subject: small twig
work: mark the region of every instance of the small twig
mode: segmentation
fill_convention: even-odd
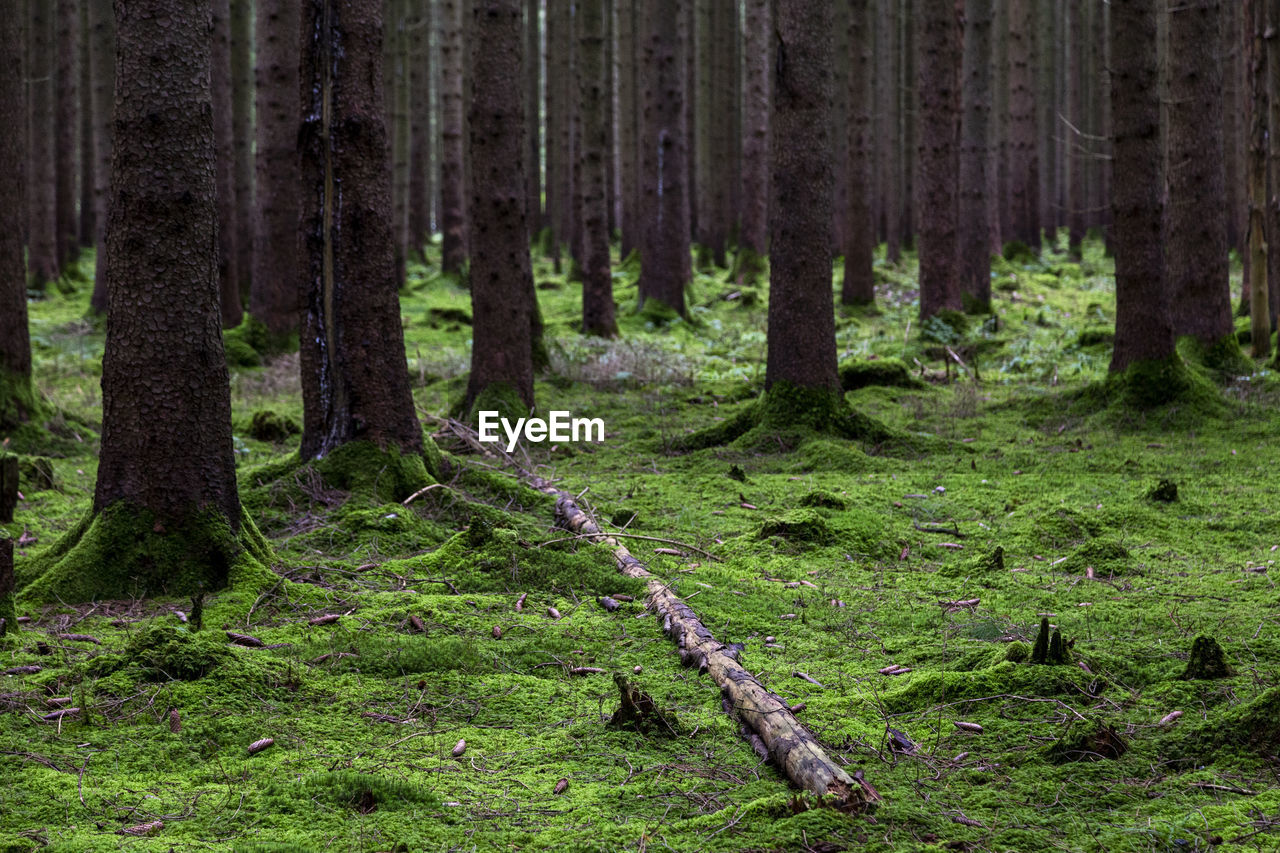
[[[539,547],[562,542],[586,539],[595,539],[603,537],[622,537],[659,542],[674,545],[694,551],[716,562],[724,562],[721,558],[687,543],[665,538],[619,532],[613,532],[601,535],[593,534],[581,534],[537,543],[535,547]]]
[[[423,488],[417,491],[402,501],[402,505],[407,506],[417,499],[433,489],[440,488],[448,488],[447,485],[440,483],[434,483]]]

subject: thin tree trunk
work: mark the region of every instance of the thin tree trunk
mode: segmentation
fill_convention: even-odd
[[[1038,248],[1042,237],[1052,248],[1056,248],[1056,230],[1057,218],[1056,197],[1057,149],[1056,138],[1058,102],[1056,83],[1056,43],[1055,12],[1058,8],[1058,0],[1027,0],[1034,7],[1029,55],[1034,63],[1034,104],[1037,139],[1037,159],[1039,184],[1037,195],[1036,238],[1029,244]]]
[[[674,0],[642,0],[642,16],[645,32],[642,50],[644,116],[642,189],[643,195],[644,238],[639,293],[641,305],[651,299],[685,316],[684,289],[692,274],[689,250],[689,208],[685,116],[685,62],[686,36],[679,3]]]
[[[78,193],[78,222],[77,243],[80,248],[95,246],[97,227],[95,196],[96,186],[95,128],[92,104],[93,71],[92,62],[92,41],[87,0],[78,7],[78,65],[79,73],[78,96],[78,158],[79,170]]]
[[[0,163],[8,164],[0,171],[0,250],[0,429],[8,430],[28,420],[33,413],[32,362],[28,323],[23,237],[24,199],[25,192],[23,163],[26,155],[26,133],[0,133]],[[23,128],[27,122],[26,81],[24,74],[24,10],[20,7],[15,13],[0,15],[0,65],[5,71],[0,77],[0,121],[7,128]]]
[[[238,326],[242,319],[239,270],[235,267],[239,257],[236,241],[239,231],[238,215],[239,209],[235,198],[234,141],[233,131],[230,32],[230,0],[211,0],[212,14],[211,89],[215,146],[217,207],[218,211],[218,265],[221,317],[223,328]]]
[[[412,145],[411,89],[410,84],[411,64],[409,0],[392,0],[397,15],[394,24],[394,102],[391,127],[394,133],[393,152],[393,229],[397,283],[402,288],[406,280],[406,267],[409,250],[409,222]],[[392,31],[388,28],[386,37],[391,38]]]
[[[1170,95],[1167,111],[1168,187],[1165,245],[1166,271],[1175,336],[1190,335],[1211,348],[1233,333],[1226,228],[1227,217],[1222,112],[1218,107],[1223,97],[1221,0],[1177,0],[1177,5],[1169,7],[1169,49],[1178,62],[1171,64]]]
[[[1268,265],[1268,251],[1266,227],[1267,208],[1266,191],[1268,89],[1265,44],[1266,0],[1244,0],[1244,16],[1247,26],[1247,49],[1248,97],[1246,103],[1246,120],[1248,128],[1247,176],[1249,205],[1248,248],[1250,264],[1249,274],[1251,330],[1251,352],[1256,359],[1270,354],[1271,323],[1267,275]]]
[[[441,0],[439,5],[440,31],[440,77],[441,127],[440,175],[442,250],[442,270],[447,273],[461,273],[467,259],[467,214],[465,194],[465,165],[463,80],[464,62],[462,37],[464,0]]]
[[[718,153],[715,146],[715,111],[717,104],[713,94],[716,81],[714,72],[715,40],[720,34],[714,30],[713,0],[694,0],[693,32],[689,82],[693,106],[693,119],[690,150],[694,179],[690,181],[691,216],[696,220],[694,226],[699,268],[705,269],[712,261],[711,256],[724,249],[717,243],[718,236],[715,232],[713,162]]]
[[[874,303],[873,248],[875,243],[870,209],[872,140],[871,136],[872,60],[871,50],[874,21],[874,3],[862,0],[850,4],[847,27],[849,51],[848,74],[846,81],[848,110],[846,167],[847,187],[844,244],[844,274],[840,301],[846,305],[868,305]]]
[[[970,308],[985,313],[989,311],[991,298],[990,271],[990,222],[988,214],[989,190],[988,169],[991,162],[989,143],[991,100],[990,60],[992,27],[991,0],[966,0],[962,81],[962,116],[959,185],[957,257],[960,291],[971,300]]]
[[[1011,163],[1009,184],[1011,236],[1038,251],[1040,246],[1040,194],[1041,186],[1038,151],[1037,115],[1032,57],[1033,22],[1032,9],[1033,0],[1009,0],[1008,54],[1009,58],[1009,146]]]
[[[473,326],[472,362],[464,408],[468,409],[490,388],[516,392],[524,406],[534,405],[531,324],[534,295],[523,200],[526,187],[523,94],[513,83],[522,68],[521,0],[475,0],[473,26],[476,55],[487,59],[475,65],[470,116],[471,150],[475,158],[474,185],[471,209],[474,222],[471,287]]]
[[[901,133],[900,87],[898,74],[899,52],[898,1],[894,0],[879,0],[877,27],[877,76],[876,80],[879,152],[880,197],[883,205],[883,220],[881,226],[886,242],[886,258],[890,264],[897,264],[901,257],[902,230],[901,226],[902,194],[904,165],[902,156]]]
[[[1114,167],[1113,190],[1116,285],[1116,330],[1110,372],[1121,373],[1135,363],[1167,360],[1174,356],[1174,339],[1169,299],[1163,276],[1161,148],[1159,122],[1160,118],[1156,0],[1111,0],[1111,29],[1113,43],[1122,47],[1112,59],[1112,92],[1114,132]]]
[[[619,168],[622,184],[622,216],[620,254],[625,260],[641,242],[640,192],[639,101],[637,92],[636,29],[637,3],[620,1],[617,5],[618,23],[618,52],[619,152]]]
[[[1267,216],[1266,232],[1268,236],[1268,287],[1271,327],[1275,329],[1280,311],[1280,0],[1267,0],[1268,12],[1267,34],[1268,92],[1269,109],[1268,128],[1268,166],[1270,178],[1270,192]]]
[[[769,56],[772,28],[769,0],[746,0],[744,22],[744,59],[742,166],[742,199],[739,250],[747,255],[739,264],[740,276],[753,278],[759,273],[760,261],[767,251],[769,180],[770,79]],[[874,37],[868,32],[868,43]]]
[[[108,212],[112,153],[115,64],[115,23],[111,0],[88,0],[89,36],[92,65],[92,108],[94,127],[94,146],[95,170],[94,201],[96,216],[95,244],[97,248],[95,263],[94,284],[90,305],[93,312],[104,316],[107,310],[105,254],[103,238]]]
[[[31,287],[41,290],[59,275],[56,162],[54,148],[50,143],[54,136],[54,71],[53,4],[39,0],[29,0],[28,49],[29,64],[28,81],[29,134],[27,149],[27,235],[28,271]]]
[[[409,180],[407,210],[407,248],[411,256],[420,257],[431,233],[429,181],[430,169],[430,146],[432,137],[430,99],[431,66],[429,45],[430,29],[428,10],[431,0],[411,0],[408,18],[410,79],[409,84],[411,103],[410,109]]]
[[[301,454],[304,460],[324,456],[352,441],[370,441],[382,449],[408,455],[420,454],[424,445],[409,386],[399,306],[386,109],[382,76],[383,0],[307,0],[303,5],[300,75],[301,125],[295,125],[299,148],[301,198],[298,243],[301,272],[296,278],[304,305],[300,353],[304,409]]]
[[[299,6],[295,0],[256,0],[256,172],[255,191],[256,213],[250,305],[250,314],[264,324],[272,339],[272,348],[283,348],[286,337],[298,330],[300,305],[297,287],[298,163],[296,152],[298,121]]]
[[[605,100],[609,95],[607,88],[604,14],[599,3],[583,3],[578,7],[577,22],[579,33],[577,57],[582,144],[579,172],[582,188],[583,268],[583,333],[611,338],[617,334],[610,265],[605,158],[608,152],[608,139]]]
[[[1008,124],[1009,91],[1008,84],[1008,0],[994,0],[992,8],[992,48],[989,71],[992,97],[988,143],[991,156],[988,172],[988,192],[989,250],[991,254],[999,254],[1009,232],[1009,173]]]
[[[955,106],[954,6],[952,0],[916,0],[917,90],[919,94],[919,139],[915,190],[917,194],[915,204],[920,213],[917,229],[920,261],[920,318],[928,318],[944,310],[960,310],[962,306],[957,278],[957,158]]]
[[[255,216],[254,181],[254,104],[255,90],[253,61],[254,19],[252,0],[232,0],[230,5],[233,165],[233,189],[236,205],[236,231],[235,242],[237,257],[234,267],[237,274],[242,305],[252,291]]]
[[[57,241],[57,256],[60,271],[64,270],[78,255],[77,177],[79,172],[76,164],[79,96],[78,41],[79,17],[77,0],[56,0],[56,113],[53,138],[55,150]]]
[[[526,144],[526,201],[527,223],[530,238],[535,237],[541,230],[543,221],[542,208],[542,187],[540,163],[542,142],[539,122],[542,77],[540,13],[541,0],[525,0],[524,14],[525,18],[524,77],[525,84]]]
[[[1069,257],[1079,260],[1081,256],[1081,246],[1085,231],[1084,218],[1086,183],[1084,168],[1083,148],[1086,143],[1081,131],[1084,126],[1084,58],[1085,44],[1082,0],[1067,0],[1064,11],[1067,33],[1063,49],[1068,58],[1064,71],[1066,92],[1065,119],[1058,123],[1063,140],[1063,164],[1067,203],[1068,245]]]

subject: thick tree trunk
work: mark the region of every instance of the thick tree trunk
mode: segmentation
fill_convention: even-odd
[[[1248,237],[1251,332],[1251,352],[1256,359],[1270,354],[1271,322],[1267,275],[1268,251],[1266,226],[1267,210],[1266,190],[1268,90],[1265,41],[1266,0],[1244,0],[1244,15],[1247,26],[1247,53],[1248,95],[1246,103],[1246,120],[1249,131],[1246,166],[1249,208]]]
[[[991,0],[966,0],[962,81],[962,112],[959,184],[957,263],[960,276],[959,288],[971,301],[970,308],[983,312],[989,311],[991,298],[990,275],[990,249],[988,204],[995,201],[988,199],[989,186],[988,171],[991,161],[989,144],[991,104],[990,62],[992,19]]]
[[[1010,176],[1009,180],[1010,236],[1038,251],[1040,244],[1040,180],[1037,135],[1037,117],[1032,59],[1033,22],[1032,9],[1033,0],[1009,0],[1008,56],[1009,60],[1009,128]]]
[[[758,261],[767,251],[769,180],[770,75],[769,46],[772,40],[772,26],[769,0],[746,0],[744,23],[745,42],[743,51],[744,81],[743,87],[742,190],[741,224],[739,240],[740,251],[750,254],[751,269],[743,271],[744,275],[756,276],[758,269]],[[868,32],[868,43],[874,37]]]
[[[423,442],[410,391],[400,316],[392,217],[391,181],[382,75],[382,0],[306,0],[302,12],[308,37],[302,41],[300,90],[302,122],[296,131],[299,142],[302,195],[298,253],[303,264],[300,282],[304,308],[300,355],[305,419],[300,455],[305,459],[325,456],[351,442],[368,441],[385,450],[410,455],[421,454]]]
[[[1067,34],[1063,49],[1068,56],[1064,71],[1066,92],[1065,120],[1058,122],[1063,143],[1063,163],[1067,213],[1069,257],[1080,260],[1085,229],[1085,196],[1087,188],[1084,151],[1086,141],[1081,131],[1086,126],[1084,117],[1085,63],[1085,41],[1083,7],[1084,0],[1066,0],[1065,11]]]
[[[541,153],[542,147],[540,114],[542,63],[540,16],[541,0],[525,0],[524,11],[525,64],[523,72],[525,86],[526,142],[526,215],[530,238],[535,237],[542,227],[542,208]]]
[[[464,76],[463,29],[463,0],[443,0],[439,3],[441,144],[440,159],[440,175],[442,250],[442,271],[449,273],[460,273],[467,261],[467,212],[465,196],[465,166],[463,80]]]
[[[254,103],[255,91],[252,53],[254,16],[251,0],[230,0],[230,49],[232,94],[233,190],[236,205],[235,224],[236,272],[242,304],[252,291],[253,246],[255,222],[254,177]]]
[[[837,372],[829,235],[833,196],[833,177],[830,114],[833,86],[831,75],[832,14],[826,0],[796,0],[775,7],[776,59],[773,76],[774,109],[771,145],[773,194],[770,205],[771,279],[767,335],[766,391],[781,382],[799,388],[843,394]]]
[[[847,185],[843,254],[845,267],[840,301],[847,305],[868,305],[874,302],[873,250],[875,242],[870,208],[872,140],[871,136],[872,66],[871,48],[873,41],[873,3],[862,0],[850,5],[847,28],[849,49],[848,75],[846,80],[848,117],[845,170]]]
[[[236,266],[239,256],[236,241],[239,232],[238,207],[235,196],[234,147],[233,129],[229,0],[212,0],[212,24],[211,85],[216,161],[216,179],[218,218],[218,263],[221,318],[224,329],[240,325],[242,317],[239,271]]]
[[[1221,0],[1180,0],[1169,8],[1169,49],[1178,59],[1170,67],[1167,139],[1168,158],[1167,175],[1169,190],[1165,242],[1166,272],[1175,336],[1192,335],[1208,347],[1217,344],[1233,333],[1226,227],[1227,216],[1222,113],[1219,107],[1223,97]]]
[[[919,137],[916,178],[920,272],[920,318],[928,318],[943,310],[960,310],[962,306],[958,284],[956,249],[957,212],[956,77],[953,0],[916,0],[916,17],[919,27],[916,37],[917,89],[919,93]]]
[[[1268,261],[1268,288],[1271,326],[1275,329],[1280,311],[1280,0],[1267,0],[1268,15],[1266,44],[1268,69],[1268,167],[1270,178],[1270,192],[1267,209]]]
[[[988,173],[988,194],[989,250],[991,254],[999,254],[1008,231],[1008,181],[1009,177],[1008,122],[1008,0],[992,0],[992,48],[988,72],[991,90],[991,106],[988,141],[990,154]]]
[[[98,228],[95,196],[96,186],[95,124],[92,105],[93,89],[92,41],[88,8],[90,4],[87,0],[78,7],[78,67],[79,71],[78,102],[78,161],[79,169],[78,192],[78,222],[77,243],[80,248],[94,247]]]
[[[0,163],[8,164],[0,170],[0,266],[0,429],[7,430],[30,419],[34,402],[31,381],[32,362],[29,336],[23,238],[23,222],[25,189],[23,164],[26,153],[26,133],[0,133]],[[26,87],[24,64],[23,18],[21,14],[0,15],[0,67],[6,71],[0,75],[0,124],[9,128],[23,128],[27,122]]]
[[[685,315],[684,289],[691,276],[688,181],[685,116],[685,61],[686,37],[680,4],[672,0],[644,0],[640,7],[644,33],[641,54],[643,101],[643,174],[641,179],[644,224],[639,295],[641,305],[651,299]]]
[[[1161,146],[1159,123],[1156,0],[1111,0],[1111,29],[1113,43],[1121,47],[1112,59],[1112,92],[1114,132],[1114,167],[1113,192],[1116,281],[1116,329],[1111,371],[1118,374],[1138,362],[1167,360],[1174,356],[1174,339],[1169,299],[1163,275]]]
[[[610,264],[605,161],[608,151],[608,139],[605,100],[610,96],[606,87],[605,60],[605,24],[603,12],[598,3],[583,3],[578,10],[578,90],[583,141],[579,170],[582,189],[583,241],[583,333],[611,338],[617,334]]]
[[[714,162],[718,152],[715,147],[715,132],[717,99],[713,95],[716,82],[713,64],[716,52],[714,40],[721,36],[714,28],[713,0],[697,0],[692,4],[694,8],[690,67],[693,73],[688,77],[693,106],[693,120],[690,151],[695,181],[690,181],[690,197],[691,215],[696,218],[695,231],[699,267],[704,268],[710,264],[712,254],[723,254],[723,237],[715,232],[714,172],[719,165]]]
[[[119,509],[118,520],[162,537],[204,544],[207,550],[178,553],[154,549],[134,567],[144,586],[181,592],[224,585],[233,555],[215,545],[208,518],[236,533],[242,523],[235,474],[228,379],[218,322],[215,157],[210,90],[209,0],[176,5],[166,0],[118,0],[116,130],[106,242],[109,307],[102,380],[103,408],[100,461],[93,506],[95,513]],[[120,573],[122,586],[136,584],[132,571]],[[103,594],[120,595],[124,589],[109,589]]]
[[[886,243],[886,257],[889,263],[896,264],[900,259],[903,234],[901,224],[903,173],[902,141],[899,73],[899,40],[898,11],[900,3],[895,0],[879,0],[877,31],[876,91],[878,103],[876,113],[879,124],[877,138],[879,142],[878,167],[880,182],[879,194],[883,208],[881,227]]]
[[[563,528],[610,548],[622,574],[646,582],[650,604],[662,622],[664,633],[677,642],[682,663],[710,675],[752,737],[760,739],[769,758],[793,784],[818,796],[832,796],[839,811],[860,811],[881,798],[875,788],[858,773],[852,778],[826,753],[813,735],[796,719],[788,703],[768,690],[738,662],[738,654],[730,647],[718,641],[690,607],[673,593],[671,586],[648,572],[644,565],[614,538],[607,535],[578,507],[572,495],[538,483],[534,486],[556,496],[556,523]],[[779,7],[780,19],[788,9]]]
[[[475,0],[473,23],[476,55],[488,58],[475,66],[470,120],[471,148],[474,160],[474,185],[471,209],[474,224],[471,275],[473,330],[472,362],[464,408],[468,410],[487,391],[499,394],[515,392],[526,407],[534,404],[531,317],[536,310],[524,210],[525,173],[524,116],[521,90],[510,83],[517,78],[522,68],[521,0]]]
[[[389,128],[393,133],[393,232],[397,284],[402,287],[406,280],[406,267],[409,250],[409,217],[412,145],[410,67],[409,0],[392,0],[391,5],[396,11],[395,20],[386,25],[385,38],[392,39],[393,64],[385,68],[384,73],[395,75],[391,84],[395,104],[389,105],[392,118]]]
[[[408,60],[410,64],[410,170],[408,194],[407,248],[410,255],[420,256],[431,232],[430,211],[430,145],[432,137],[430,98],[431,65],[430,50],[430,0],[411,0],[408,22],[410,43]]]
[[[1241,98],[1242,71],[1244,47],[1240,35],[1242,31],[1240,3],[1229,2],[1222,5],[1223,31],[1220,44],[1233,46],[1223,54],[1224,97],[1220,109],[1223,114],[1227,204],[1227,236],[1229,249],[1243,250],[1243,223],[1247,215],[1247,204],[1245,200],[1244,161],[1245,135],[1242,129],[1243,102]]]
[[[299,8],[296,0],[257,0],[256,33],[257,43],[255,229],[250,304],[250,314],[265,325],[274,340],[273,346],[283,346],[283,339],[299,329],[299,301],[297,289],[298,165],[296,150],[298,114]]]
[[[641,244],[640,185],[641,160],[639,142],[640,131],[639,102],[637,87],[637,3],[622,2],[617,5],[618,25],[617,53],[618,57],[618,129],[619,169],[621,178],[622,212],[620,254],[624,259]]]
[[[1034,65],[1034,104],[1037,140],[1037,155],[1039,186],[1037,195],[1038,207],[1036,217],[1039,232],[1052,248],[1056,248],[1056,231],[1058,219],[1057,184],[1058,155],[1057,138],[1059,100],[1057,85],[1057,33],[1056,20],[1060,12],[1060,0],[1028,0],[1033,6],[1030,56]],[[1040,237],[1030,245],[1038,246]]]
[[[112,154],[115,64],[115,30],[114,13],[111,0],[88,0],[89,36],[92,67],[92,91],[91,98],[94,128],[94,147],[95,169],[94,202],[96,213],[95,243],[97,250],[91,308],[96,313],[105,315],[107,308],[105,257],[103,238],[108,211]]]
[[[78,253],[77,179],[78,171],[76,160],[78,145],[77,141],[79,96],[78,42],[79,16],[77,0],[56,0],[56,112],[53,141],[55,150],[57,243],[58,270],[63,271],[75,258]]]
[[[31,287],[41,289],[59,275],[56,165],[54,140],[54,37],[53,32],[54,4],[32,0],[28,4],[29,17],[27,54],[29,59],[28,82],[29,133],[27,149],[27,230],[28,271]]]

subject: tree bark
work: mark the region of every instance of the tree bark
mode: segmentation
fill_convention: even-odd
[[[742,200],[739,250],[754,255],[751,270],[747,271],[753,278],[758,271],[759,261],[767,252],[769,180],[769,129],[770,125],[769,62],[769,45],[773,37],[769,0],[745,0],[743,65],[744,66],[742,162]],[[868,32],[869,44],[873,36]]]
[[[609,95],[606,85],[605,60],[605,22],[600,3],[582,3],[577,12],[579,32],[577,59],[582,143],[579,171],[581,181],[584,253],[582,260],[583,278],[583,333],[611,338],[617,334],[610,264],[605,161],[608,151],[608,139],[605,100]]]
[[[620,256],[625,259],[641,244],[640,185],[641,160],[639,142],[640,133],[639,102],[637,87],[637,3],[622,2],[617,5],[618,23],[618,98],[619,110],[618,125],[619,169],[621,176],[622,212]]]
[[[846,83],[848,117],[847,126],[846,175],[847,185],[844,245],[844,273],[840,300],[846,305],[868,305],[874,302],[873,252],[875,241],[870,210],[872,140],[871,136],[872,70],[873,17],[874,3],[861,0],[850,5],[847,30],[850,56]]]
[[[894,0],[878,0],[876,81],[878,132],[878,165],[880,184],[879,192],[882,208],[880,229],[886,242],[886,260],[892,264],[898,263],[901,256],[902,231],[901,222],[903,175],[902,139],[898,68],[900,62],[898,17],[897,10],[900,4]]]
[[[1116,281],[1116,330],[1110,372],[1121,373],[1135,363],[1167,360],[1174,356],[1174,339],[1169,299],[1163,275],[1161,146],[1156,10],[1156,0],[1111,0],[1111,30],[1113,43],[1122,47],[1112,58],[1112,91],[1114,134],[1114,162],[1113,193]]]
[[[988,204],[995,201],[988,198],[990,184],[988,170],[992,164],[989,144],[991,105],[991,56],[992,0],[966,0],[963,56],[961,149],[960,153],[957,260],[961,293],[971,298],[970,308],[986,313],[990,310],[991,293],[990,276],[990,248]]]
[[[8,164],[0,170],[0,277],[0,429],[7,430],[27,421],[32,414],[33,401],[31,380],[32,362],[28,323],[23,237],[23,218],[25,207],[25,179],[26,133],[0,133],[0,163]],[[26,88],[24,69],[23,8],[18,13],[0,15],[0,65],[5,71],[0,77],[0,123],[9,128],[23,128],[27,122]]]
[[[1270,178],[1270,192],[1267,210],[1268,260],[1268,287],[1271,327],[1275,329],[1280,311],[1280,0],[1267,0],[1267,34],[1266,43],[1268,70],[1268,167]]]
[[[255,221],[254,176],[254,72],[252,56],[254,15],[251,0],[230,0],[230,67],[232,92],[233,190],[236,205],[235,224],[236,272],[242,305],[252,292],[253,248]]]
[[[96,243],[97,215],[95,196],[96,181],[95,128],[92,104],[93,90],[92,41],[89,19],[89,1],[78,4],[78,25],[77,66],[79,70],[77,114],[78,118],[78,222],[77,243],[79,248],[93,247]]]
[[[410,390],[400,316],[382,68],[382,0],[307,0],[302,9],[304,20],[299,86],[302,122],[297,128],[302,192],[298,253],[302,262],[300,286],[304,307],[300,355],[305,419],[300,453],[304,459],[322,457],[353,441],[369,441],[384,450],[421,455],[423,444]]]
[[[1266,0],[1244,0],[1244,15],[1247,27],[1246,51],[1248,94],[1246,104],[1246,122],[1249,130],[1246,166],[1249,206],[1248,237],[1251,334],[1251,352],[1256,359],[1270,354],[1271,322],[1267,275],[1268,251],[1266,226],[1267,210],[1266,190],[1268,89],[1265,44]]]
[[[410,170],[408,196],[407,248],[411,255],[420,256],[431,234],[430,151],[432,135],[432,115],[430,105],[431,59],[430,50],[430,0],[412,0],[408,22],[410,37],[409,59],[410,67]]]
[[[527,159],[526,182],[526,205],[527,223],[530,238],[535,237],[542,228],[542,202],[541,159],[542,141],[540,131],[540,100],[542,73],[540,12],[541,0],[525,0],[524,16],[525,30],[524,66],[526,130],[526,155]]]
[[[42,289],[59,275],[56,162],[54,147],[54,70],[53,4],[36,0],[28,2],[29,21],[27,34],[29,66],[28,81],[29,134],[27,149],[27,240],[29,281],[33,288]]]
[[[1033,22],[1032,9],[1033,0],[1009,0],[1008,54],[1009,58],[1009,144],[1010,160],[1009,195],[1011,236],[1038,251],[1040,246],[1040,181],[1037,136],[1037,118],[1032,57]]]
[[[205,513],[214,512],[233,532],[239,530],[241,515],[236,485],[228,379],[218,322],[215,157],[210,90],[209,0],[176,5],[166,0],[117,0],[117,73],[112,193],[106,240],[109,308],[102,380],[103,414],[100,460],[93,507],[97,514],[119,503],[147,515],[155,533],[176,532]],[[204,575],[210,589],[225,584],[228,565],[211,555]],[[170,565],[154,567],[160,573],[179,570]],[[190,554],[191,562],[202,563],[202,555]]]
[[[392,145],[393,159],[393,232],[397,284],[402,287],[406,280],[406,267],[409,250],[409,218],[412,145],[410,67],[409,0],[392,0],[389,4],[395,11],[394,20],[386,23],[385,37],[389,41],[394,62],[385,68],[384,74],[392,75],[390,82],[395,102],[388,105],[391,117],[389,128],[393,135]]]
[[[837,370],[829,237],[833,195],[832,141],[829,111],[833,88],[831,73],[832,13],[825,0],[796,0],[775,6],[776,59],[773,76],[774,109],[771,147],[773,192],[770,207],[771,282],[767,334],[766,391],[778,383],[842,395]]]
[[[460,274],[467,260],[467,212],[465,198],[463,100],[464,59],[462,34],[464,0],[442,0],[439,4],[441,144],[440,159],[441,228],[442,234],[442,270],[447,273]]]
[[[103,238],[108,212],[112,153],[115,65],[115,23],[111,0],[88,0],[89,36],[92,67],[92,89],[91,98],[94,128],[94,146],[95,170],[94,201],[96,217],[95,243],[97,247],[91,308],[97,314],[105,315],[107,308],[107,295]]]
[[[299,8],[296,0],[256,0],[257,65],[256,70],[256,172],[255,191],[256,213],[250,304],[250,314],[265,325],[273,339],[273,347],[282,347],[284,339],[299,328],[299,300],[297,290],[298,164],[296,152],[298,106]]]
[[[56,0],[56,86],[55,90],[56,112],[53,141],[55,150],[57,241],[58,264],[60,272],[73,262],[78,252],[77,180],[78,172],[76,158],[78,146],[77,141],[79,96],[78,41],[79,17],[77,0]]]
[[[957,279],[956,239],[957,221],[956,192],[957,188],[956,99],[954,20],[954,0],[916,0],[916,17],[919,27],[916,37],[917,90],[919,94],[919,137],[916,180],[920,269],[920,318],[925,319],[943,310],[960,310],[962,306]]]
[[[239,256],[236,242],[239,231],[238,215],[239,209],[235,196],[234,146],[232,105],[230,7],[229,0],[212,0],[211,86],[215,143],[216,181],[218,216],[218,265],[221,318],[224,329],[238,326],[242,319],[239,271],[236,266]]]
[[[641,305],[651,299],[685,316],[684,288],[691,277],[689,210],[685,115],[685,62],[686,36],[680,6],[675,0],[644,0],[640,6],[644,32],[642,48],[643,130],[643,172],[642,181],[644,229],[639,295]]]
[[[1064,69],[1066,92],[1066,119],[1059,124],[1063,141],[1063,164],[1066,189],[1069,257],[1080,260],[1085,229],[1085,196],[1087,188],[1085,169],[1084,147],[1086,143],[1082,130],[1086,125],[1084,116],[1085,64],[1085,45],[1083,0],[1068,0],[1065,4],[1065,11],[1067,33],[1063,48],[1068,60]]]
[[[521,91],[510,82],[517,79],[522,67],[521,0],[474,0],[473,23],[476,55],[488,58],[474,68],[470,124],[474,187],[472,201],[473,232],[471,289],[473,326],[472,362],[464,406],[467,411],[487,389],[514,391],[526,407],[534,405],[531,318],[535,309],[524,205],[525,178],[524,115]]]
[[[1203,344],[1211,347],[1233,333],[1231,307],[1226,222],[1227,218],[1222,100],[1223,96],[1221,0],[1179,0],[1169,6],[1169,50],[1178,60],[1171,64],[1170,95],[1167,111],[1168,195],[1165,243],[1166,271],[1175,336],[1192,335]]]

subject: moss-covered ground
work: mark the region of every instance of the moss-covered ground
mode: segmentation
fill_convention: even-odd
[[[1109,262],[1092,243],[1078,265],[1058,255],[996,263],[993,314],[918,325],[913,264],[877,265],[877,307],[839,314],[839,349],[852,410],[878,421],[889,440],[853,440],[776,424],[720,446],[678,453],[687,435],[740,414],[762,391],[767,289],[700,274],[691,289],[689,322],[637,313],[634,265],[615,271],[621,338],[603,342],[578,335],[579,289],[535,264],[552,366],[537,382],[538,407],[605,419],[603,444],[528,444],[514,453],[520,465],[582,497],[606,528],[681,542],[625,541],[688,600],[720,640],[744,644],[743,664],[788,701],[837,759],[860,771],[885,797],[873,816],[813,808],[742,740],[707,678],[685,669],[640,600],[640,585],[616,574],[608,554],[552,528],[552,499],[515,483],[501,455],[483,456],[430,420],[445,456],[438,484],[404,506],[379,488],[350,492],[294,461],[301,418],[296,355],[254,366],[251,333],[234,333],[234,421],[244,507],[274,549],[270,575],[198,599],[18,602],[22,631],[0,644],[0,851],[53,850],[1080,850],[1113,851],[1273,850],[1280,846],[1280,594],[1273,574],[1280,546],[1280,380],[1265,368],[1228,371],[1188,346],[1176,371],[1189,391],[1144,412],[1130,388],[1105,383],[1115,300]],[[50,407],[45,426],[14,437],[11,448],[53,459],[54,489],[26,487],[13,525],[20,568],[80,522],[92,498],[103,334],[82,290],[31,303],[37,382]],[[414,267],[401,304],[416,401],[424,413],[443,418],[464,396],[470,331],[468,293],[434,274],[435,247]],[[639,732],[606,725],[619,703],[614,671],[654,698],[677,725]],[[1197,637],[1213,637],[1226,657],[1213,679],[1183,679]],[[1043,617],[1059,639],[1045,639],[1049,664],[1032,663]]]

